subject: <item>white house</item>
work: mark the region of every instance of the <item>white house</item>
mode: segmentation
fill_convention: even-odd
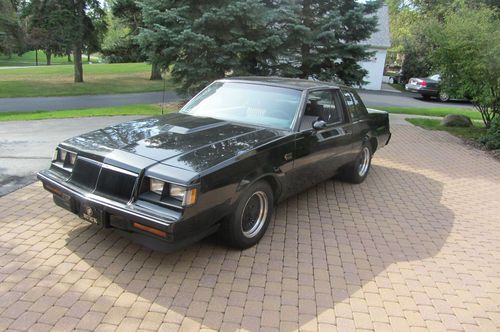
[[[368,71],[367,77],[366,75],[364,79],[368,83],[362,88],[373,90],[380,90],[381,88],[383,74],[387,51],[387,49],[391,46],[390,42],[389,23],[389,13],[387,5],[383,5],[376,14],[378,18],[378,24],[377,31],[372,34],[370,38],[362,42],[363,45],[369,45],[370,52],[371,51],[377,52],[369,60],[360,62],[359,65],[363,68]]]

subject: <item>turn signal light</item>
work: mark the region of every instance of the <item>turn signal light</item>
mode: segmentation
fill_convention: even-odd
[[[148,232],[161,237],[165,238],[167,237],[167,233],[158,229],[151,227],[138,223],[134,222],[133,225],[133,227],[143,231]]]

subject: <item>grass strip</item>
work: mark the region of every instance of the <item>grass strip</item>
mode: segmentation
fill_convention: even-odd
[[[0,112],[0,121],[18,121],[31,120],[52,119],[75,118],[87,117],[106,116],[133,115],[161,115],[161,106],[158,104],[139,104],[137,105],[130,105],[109,107],[78,109],[74,109],[54,111],[15,112]],[[164,108],[164,113],[168,113],[176,110],[169,106]]]
[[[440,120],[434,119],[412,118],[408,118],[405,120],[415,125],[425,129],[432,130],[437,130],[446,131],[455,136],[459,137],[463,139],[468,140],[478,141],[486,132],[486,130],[483,123],[473,122],[474,126],[472,127],[449,127],[441,125]]]
[[[390,113],[416,115],[429,116],[444,117],[451,114],[459,115],[463,115],[467,116],[473,120],[482,120],[481,115],[479,112],[472,109],[454,108],[428,108],[406,107],[375,107],[373,108],[386,111]]]

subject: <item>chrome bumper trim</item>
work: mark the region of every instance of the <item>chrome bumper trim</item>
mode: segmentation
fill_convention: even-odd
[[[159,217],[139,212],[132,209],[127,205],[115,202],[111,200],[92,194],[83,194],[69,187],[64,185],[59,182],[52,179],[40,171],[37,175],[38,179],[42,181],[48,183],[56,188],[66,192],[71,196],[77,196],[79,199],[109,208],[109,209],[121,212],[124,215],[130,215],[138,218],[147,220],[151,222],[159,224],[166,227],[170,226],[177,221],[174,216],[165,216],[167,222]]]

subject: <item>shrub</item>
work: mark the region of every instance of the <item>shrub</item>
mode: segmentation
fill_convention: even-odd
[[[500,117],[498,116],[493,119],[491,127],[488,130],[486,134],[481,138],[481,143],[483,143],[488,150],[495,150],[500,149]]]

